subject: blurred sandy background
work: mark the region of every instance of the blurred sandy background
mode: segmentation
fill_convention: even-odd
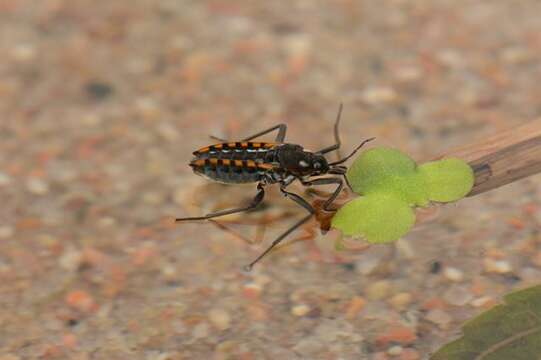
[[[342,129],[345,152],[367,137],[377,136],[376,145],[393,145],[421,160],[541,116],[541,3],[534,0],[241,1],[133,0],[0,0],[0,360],[34,359],[424,359],[440,345],[458,336],[461,322],[497,302],[506,292],[541,280],[540,195],[539,176],[440,209],[438,219],[419,227],[394,246],[373,247],[362,254],[332,253],[334,233],[321,237],[312,223],[296,235],[307,238],[268,257],[250,274],[240,269],[302,213],[271,191],[266,210],[228,219],[253,225],[230,225],[237,235],[207,223],[174,225],[171,217],[195,215],[247,201],[255,194],[255,187],[217,187],[192,174],[187,164],[193,150],[209,143],[208,134],[235,139],[286,121],[289,140],[314,150],[332,143],[332,127],[339,102],[344,102]],[[248,245],[240,238],[263,239],[261,244]]]

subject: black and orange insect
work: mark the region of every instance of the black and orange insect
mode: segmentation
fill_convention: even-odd
[[[329,162],[323,155],[340,149],[341,143],[338,131],[342,109],[340,104],[334,127],[335,144],[314,152],[306,150],[301,145],[284,142],[287,128],[286,124],[280,124],[236,142],[229,142],[225,140],[216,138],[220,143],[201,148],[193,153],[194,157],[189,164],[195,173],[214,181],[230,184],[257,183],[257,194],[248,206],[224,210],[197,217],[179,218],[175,221],[182,221],[205,220],[235,213],[248,211],[257,207],[264,198],[266,185],[279,184],[282,194],[291,199],[305,209],[309,214],[299,220],[292,226],[273,241],[270,246],[244,269],[249,270],[287,236],[306,222],[315,214],[315,209],[310,203],[297,194],[287,191],[287,187],[297,179],[304,186],[336,184],[336,189],[324,202],[321,208],[325,211],[334,211],[330,206],[343,189],[347,167],[341,165],[354,155],[362,146],[375,138],[366,139],[347,156],[334,162]],[[256,142],[252,140],[277,130],[278,132],[274,142]],[[339,175],[332,177],[319,177],[324,175]]]

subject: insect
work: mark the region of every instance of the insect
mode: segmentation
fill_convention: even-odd
[[[286,123],[277,125],[236,142],[229,142],[223,139],[213,138],[222,142],[194,151],[194,156],[189,165],[195,173],[214,181],[230,184],[257,183],[257,193],[249,205],[215,212],[203,216],[195,217],[177,218],[176,222],[185,221],[206,220],[230,214],[248,211],[257,207],[263,201],[265,194],[265,186],[273,184],[279,184],[281,193],[295,202],[307,211],[307,215],[299,220],[274,240],[268,248],[244,268],[248,271],[291,233],[309,220],[316,212],[313,206],[301,196],[287,190],[288,186],[297,180],[304,186],[323,185],[336,185],[335,189],[322,205],[324,211],[336,211],[330,207],[348,181],[345,176],[347,169],[343,164],[355,154],[361,147],[375,138],[367,139],[360,143],[348,156],[330,163],[323,155],[340,149],[341,143],[338,130],[343,106],[340,104],[334,127],[335,144],[314,152],[306,150],[300,145],[284,142],[287,129]],[[252,140],[275,131],[278,132],[274,142],[256,142]],[[319,177],[324,175],[338,175],[330,177]]]

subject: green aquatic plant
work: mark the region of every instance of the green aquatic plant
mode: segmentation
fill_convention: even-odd
[[[346,176],[354,192],[362,196],[352,200],[340,208],[332,219],[332,226],[342,231],[345,235],[363,238],[371,243],[383,243],[397,240],[411,229],[415,222],[414,207],[426,207],[432,202],[448,202],[460,200],[471,191],[474,181],[473,171],[467,163],[459,159],[451,158],[425,163],[418,166],[415,161],[400,151],[384,147],[377,147],[363,153],[351,165]]]

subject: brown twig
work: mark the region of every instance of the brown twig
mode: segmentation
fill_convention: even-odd
[[[459,148],[445,154],[439,158],[457,157],[467,161],[474,170],[475,182],[472,191],[466,196],[473,196],[541,172],[541,118],[516,128],[500,133],[483,141]]]

